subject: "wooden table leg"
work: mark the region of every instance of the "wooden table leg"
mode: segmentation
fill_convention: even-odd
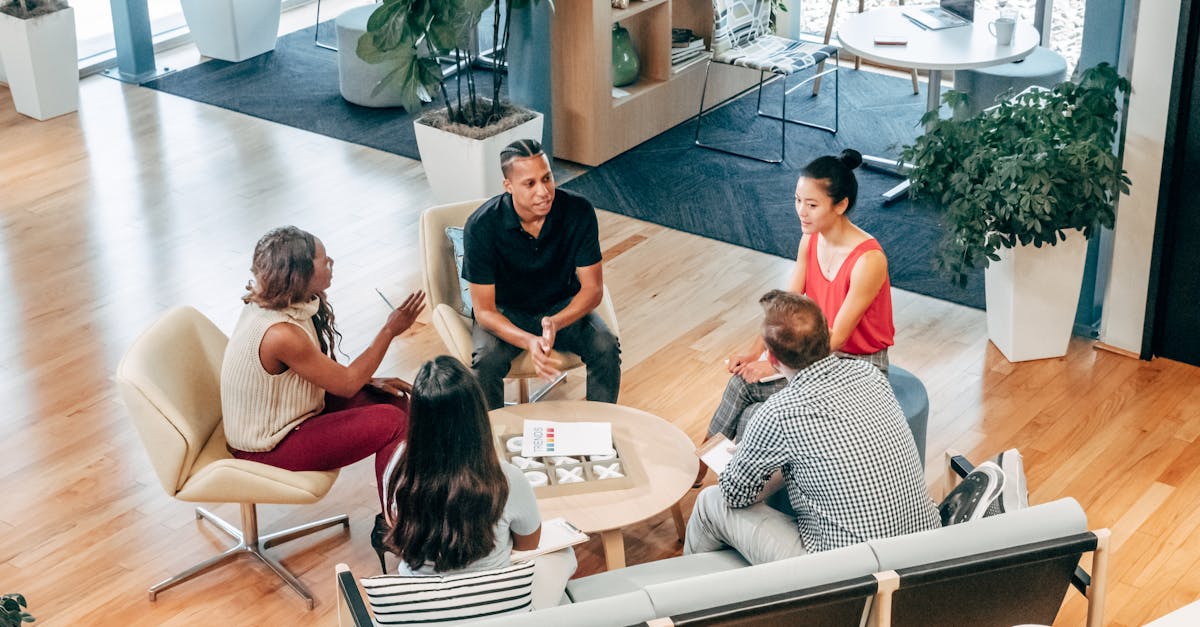
[[[622,531],[620,529],[601,531],[602,543],[606,560],[607,570],[612,570],[625,567],[625,556]]]
[[[677,533],[678,540],[682,543],[685,539],[686,525],[679,502],[677,502],[671,507],[671,511]]]

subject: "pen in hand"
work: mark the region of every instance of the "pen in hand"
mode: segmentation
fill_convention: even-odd
[[[382,292],[379,288],[375,288],[375,290],[380,297],[383,301],[391,310],[395,310],[395,307]]]

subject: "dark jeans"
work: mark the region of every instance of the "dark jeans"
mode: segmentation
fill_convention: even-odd
[[[619,391],[621,370],[619,341],[597,313],[593,311],[566,328],[557,331],[554,349],[577,354],[587,368],[586,399],[592,401],[616,403]],[[475,322],[473,326],[473,344],[472,367],[483,389],[489,410],[502,407],[504,402],[503,379],[510,370],[512,361],[525,349],[506,342]],[[516,326],[530,333],[541,335],[541,320],[544,314],[534,315],[521,312],[502,310],[503,314]]]

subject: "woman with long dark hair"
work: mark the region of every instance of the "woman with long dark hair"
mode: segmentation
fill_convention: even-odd
[[[336,362],[335,343],[340,337],[325,293],[332,281],[333,262],[320,239],[291,225],[270,230],[255,246],[245,304],[225,351],[221,376],[221,395],[225,434],[232,456],[295,471],[339,469],[374,453],[381,511],[383,502],[383,474],[396,447],[402,442],[408,430],[407,401],[408,383],[396,378],[372,378],[392,340],[410,327],[423,307],[424,293],[414,292],[389,317],[368,348],[346,366]],[[382,513],[375,523],[382,533]]]
[[[500,568],[511,564],[510,553],[514,550],[528,550],[538,547],[542,525],[532,487],[520,470],[498,457],[482,389],[470,370],[453,357],[440,356],[422,366],[414,380],[410,410],[410,429],[407,443],[401,450],[387,482],[388,512],[393,521],[386,543],[400,558],[400,574],[439,574]],[[568,548],[538,557],[535,565],[532,605],[536,609],[557,605],[576,564],[573,551]]]
[[[848,215],[857,201],[858,183],[853,170],[863,163],[861,153],[847,148],[838,156],[829,155],[816,158],[804,167],[797,181],[794,201],[802,232],[795,264],[788,290],[808,296],[818,304],[829,323],[831,348],[839,357],[865,360],[886,373],[888,368],[888,349],[894,342],[891,294],[887,259],[878,241],[851,221]],[[761,336],[757,336],[748,351],[731,355],[725,366],[732,375],[709,427],[707,438],[720,433],[732,439],[738,437],[758,405],[787,384],[761,356],[765,347]],[[707,469],[702,463],[697,480],[698,485]]]

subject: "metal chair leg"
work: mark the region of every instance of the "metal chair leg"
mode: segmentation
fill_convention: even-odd
[[[314,601],[312,594],[298,579],[279,562],[264,551],[269,548],[339,524],[349,529],[348,516],[342,514],[259,537],[256,505],[252,503],[241,503],[242,526],[240,530],[204,508],[196,508],[197,518],[207,520],[238,542],[219,554],[149,587],[149,600],[155,601],[158,593],[175,586],[219,566],[243,554],[256,558],[270,568],[305,600],[308,609],[313,609]]]
[[[706,68],[706,73],[699,111],[697,115],[694,144],[700,147],[735,156],[752,159],[765,163],[778,164],[786,159],[786,126],[789,122],[837,134],[839,120],[839,86],[837,74],[840,68],[840,55],[836,49],[831,56],[834,62],[834,68],[822,71],[818,69],[811,77],[801,81],[789,89],[787,85],[787,74],[777,75],[783,82],[783,100],[779,117],[762,111],[761,103],[765,72],[760,72],[760,80],[757,86],[757,115],[781,121],[781,150],[779,159],[769,159],[727,149],[700,142],[700,134],[704,112],[704,101],[711,68],[711,60]],[[813,82],[830,73],[834,74],[834,121],[832,127],[786,117],[786,104],[788,95],[807,84]],[[709,110],[714,110],[746,94],[751,87],[729,97]]]
[[[319,42],[320,26],[320,16],[321,0],[317,0],[316,7],[316,19],[314,31],[314,45],[327,50],[338,51],[337,46],[326,44],[320,41]]]

